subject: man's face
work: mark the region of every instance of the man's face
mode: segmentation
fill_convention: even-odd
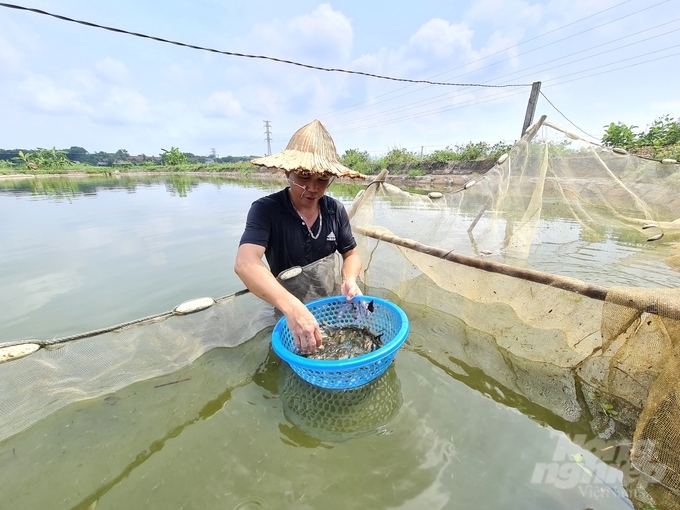
[[[304,206],[310,206],[319,200],[325,193],[331,182],[331,177],[324,175],[314,175],[297,172],[291,172],[288,176],[289,181],[292,183],[291,190],[295,202]]]

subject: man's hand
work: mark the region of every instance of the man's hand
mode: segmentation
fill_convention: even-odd
[[[348,301],[359,295],[363,295],[357,284],[357,278],[362,266],[362,262],[360,257],[358,248],[355,247],[342,255],[343,259],[342,276],[341,293],[346,296]]]
[[[287,325],[292,334],[295,345],[303,353],[310,353],[315,352],[318,347],[322,345],[322,336],[318,323],[310,311],[300,302],[299,306],[294,306],[286,316]]]
[[[347,279],[343,278],[341,289],[341,294],[346,296],[348,301],[349,301],[358,295],[362,295],[362,293],[354,279]]]

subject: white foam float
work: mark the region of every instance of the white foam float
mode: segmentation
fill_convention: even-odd
[[[31,343],[23,344],[0,348],[0,363],[15,360],[31,354],[39,349],[41,347],[37,344]]]
[[[205,297],[203,298],[199,298],[183,302],[174,309],[172,313],[179,315],[184,315],[204,310],[214,305],[216,301],[210,297]]]

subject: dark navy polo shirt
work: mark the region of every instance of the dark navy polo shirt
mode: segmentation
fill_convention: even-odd
[[[291,267],[303,266],[316,261],[336,251],[343,254],[357,246],[352,233],[348,215],[342,203],[325,195],[319,201],[323,221],[321,232],[316,240],[312,238],[304,222],[294,209],[287,188],[257,200],[252,204],[247,217],[246,226],[239,245],[246,243],[265,247],[265,257],[274,276]],[[315,236],[319,229],[318,217],[311,229]]]

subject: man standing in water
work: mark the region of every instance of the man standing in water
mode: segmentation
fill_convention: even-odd
[[[274,306],[284,314],[296,346],[304,352],[314,352],[322,342],[321,331],[315,318],[300,300],[283,287],[275,276],[292,267],[310,264],[338,251],[343,259],[341,292],[349,300],[362,293],[356,283],[362,264],[351,229],[347,213],[340,202],[324,194],[335,176],[365,179],[365,176],[338,163],[336,148],[330,135],[321,122],[315,120],[296,131],[286,149],[278,154],[252,160],[253,164],[270,168],[283,170],[291,186],[254,202],[249,210],[245,230],[238,248],[234,270],[251,292]],[[269,268],[262,261],[263,254],[267,260]]]

